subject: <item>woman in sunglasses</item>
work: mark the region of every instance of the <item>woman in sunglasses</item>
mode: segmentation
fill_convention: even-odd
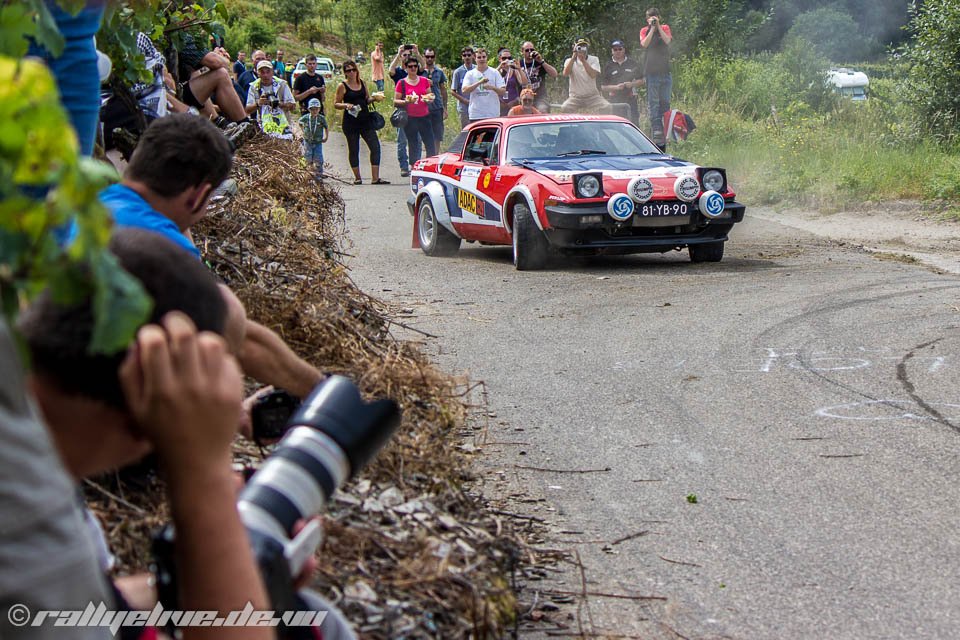
[[[382,94],[371,95],[364,82],[360,79],[357,65],[354,61],[348,60],[343,63],[342,68],[345,78],[337,88],[334,105],[336,109],[344,111],[342,126],[348,145],[349,164],[355,177],[354,184],[363,184],[359,167],[359,143],[361,136],[369,149],[372,177],[372,184],[388,184],[388,182],[380,177],[379,171],[381,148],[376,130],[373,123],[369,109],[369,103],[382,100]]]
[[[429,104],[436,98],[432,91],[432,84],[428,78],[419,75],[420,65],[418,58],[411,56],[405,60],[406,77],[396,83],[395,106],[406,109],[408,116],[408,122],[404,129],[407,141],[409,161],[411,165],[421,158],[420,145],[422,140],[428,156],[436,155],[436,143],[429,114]]]

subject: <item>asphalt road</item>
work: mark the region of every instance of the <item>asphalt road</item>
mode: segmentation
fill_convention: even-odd
[[[595,594],[582,603],[572,629],[649,638],[950,638],[960,636],[960,389],[960,279],[911,264],[880,259],[766,220],[749,218],[734,230],[723,263],[693,265],[683,253],[572,260],[547,272],[514,272],[509,249],[467,246],[453,259],[433,259],[409,248],[413,224],[405,206],[406,186],[348,186],[342,188],[353,249],[352,276],[365,291],[409,310],[405,323],[438,337],[428,343],[441,367],[486,382],[490,414],[479,468],[486,493],[505,499],[511,510],[547,519],[554,547],[580,552],[588,591]],[[328,161],[344,168],[341,134],[335,132],[326,150]],[[547,586],[580,590],[580,575],[572,569]],[[391,150],[385,149],[385,177],[400,182]]]

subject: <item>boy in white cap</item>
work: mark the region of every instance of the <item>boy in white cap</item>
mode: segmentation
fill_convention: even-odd
[[[304,158],[308,165],[313,163],[317,178],[323,177],[323,167],[324,163],[322,145],[328,140],[328,126],[324,116],[320,112],[321,104],[318,98],[311,98],[308,102],[308,113],[300,117],[299,122],[304,138]]]

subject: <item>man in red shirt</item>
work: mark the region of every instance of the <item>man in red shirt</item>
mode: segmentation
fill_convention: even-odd
[[[646,50],[645,69],[648,109],[651,127],[651,136],[656,144],[664,147],[666,143],[662,123],[663,114],[670,111],[670,95],[672,87],[669,46],[673,40],[669,26],[661,23],[659,8],[651,7],[646,12],[647,24],[639,33],[640,45]]]

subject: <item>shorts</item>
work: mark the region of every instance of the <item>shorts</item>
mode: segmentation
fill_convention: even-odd
[[[189,106],[192,106],[198,109],[203,109],[204,104],[197,99],[193,93],[188,82],[180,84],[181,90],[182,101]]]

